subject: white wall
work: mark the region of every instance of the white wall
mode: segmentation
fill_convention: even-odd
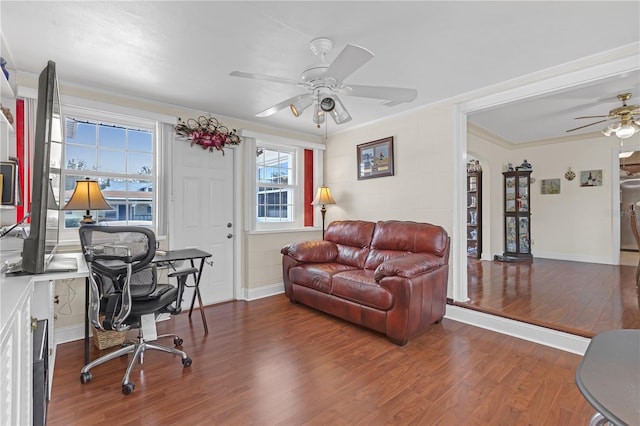
[[[330,187],[337,204],[327,208],[327,222],[338,219],[385,220],[390,219],[424,221],[443,226],[450,233],[452,229],[453,193],[453,118],[451,106],[425,109],[394,117],[364,127],[339,134],[328,140],[325,161],[325,183]],[[383,138],[389,136],[394,136],[395,176],[361,180],[357,180],[357,162],[356,157],[357,145]]]

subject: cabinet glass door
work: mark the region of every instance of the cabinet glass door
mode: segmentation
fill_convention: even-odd
[[[518,200],[518,212],[527,212],[529,209],[529,205],[528,182],[528,177],[519,177]]]
[[[515,177],[507,177],[505,180],[505,200],[506,204],[505,208],[506,212],[516,212],[516,186]]]
[[[520,253],[530,253],[529,234],[529,217],[519,217],[519,235]]]
[[[516,226],[516,218],[512,216],[505,217],[506,220],[506,252],[516,252],[517,233]]]

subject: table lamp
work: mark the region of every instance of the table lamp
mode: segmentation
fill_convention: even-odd
[[[314,205],[322,205],[321,209],[322,221],[322,238],[324,241],[325,229],[325,217],[326,211],[325,204],[336,204],[335,200],[334,200],[328,187],[324,185],[318,188],[318,189],[315,197],[311,204]]]
[[[88,224],[94,224],[95,222],[92,218],[90,211],[93,210],[111,210],[113,209],[104,198],[97,181],[87,178],[83,180],[76,181],[76,186],[71,197],[62,210],[85,210],[86,212],[83,219],[80,223],[81,225]]]

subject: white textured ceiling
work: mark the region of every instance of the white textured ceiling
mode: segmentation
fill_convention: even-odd
[[[324,135],[325,128],[317,129],[311,120],[311,108],[297,119],[286,109],[268,118],[255,118],[255,114],[285,99],[305,91],[295,86],[230,77],[229,72],[237,70],[297,79],[303,68],[317,61],[307,45],[311,39],[322,36],[333,40],[336,48],[327,57],[330,62],[347,43],[364,46],[376,56],[347,79],[345,83],[417,88],[419,94],[413,102],[389,108],[376,100],[345,96],[341,97],[354,120],[339,127],[329,120],[328,134],[451,97],[640,41],[640,1],[468,2],[413,1],[409,2],[296,2],[140,1],[116,2],[0,1],[0,23],[12,69],[35,74],[51,59],[56,62],[59,80],[124,95],[172,104],[315,135]],[[571,117],[584,114],[583,105],[602,115],[616,105],[615,95],[623,89],[635,93],[631,102],[639,100],[638,73],[585,88],[584,93],[565,93],[547,100],[537,99],[471,116],[483,127],[513,142],[560,136],[575,124]],[[522,120],[537,125],[520,126]]]

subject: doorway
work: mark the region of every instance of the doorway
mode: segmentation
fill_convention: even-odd
[[[603,57],[603,63],[597,66],[585,63],[585,68],[579,71],[573,71],[567,68],[567,73],[561,75],[549,72],[544,75],[540,75],[536,82],[528,84],[524,82],[522,86],[501,91],[497,91],[487,96],[458,104],[456,124],[456,195],[455,205],[456,217],[454,227],[456,232],[454,236],[453,255],[454,268],[453,296],[454,302],[464,303],[469,301],[466,247],[466,236],[467,212],[464,207],[466,203],[466,164],[468,160],[467,143],[467,114],[526,99],[555,91],[562,90],[638,69],[636,57],[631,56],[621,56],[619,60],[607,62]]]
[[[637,265],[639,253],[637,244],[632,234],[629,216],[629,207],[632,203],[636,208],[640,208],[640,151],[626,151],[619,154],[620,176],[620,180],[619,184],[620,190],[620,264],[633,266]]]

